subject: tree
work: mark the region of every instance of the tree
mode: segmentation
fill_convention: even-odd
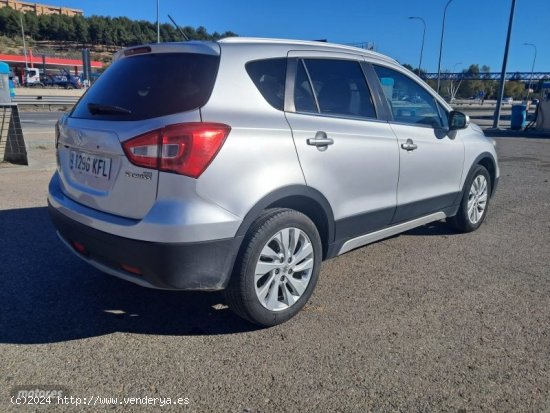
[[[74,19],[68,16],[62,15],[54,15],[59,21],[59,25],[58,40],[66,40],[73,41],[77,40],[76,37],[75,32]]]
[[[481,69],[481,73],[484,73],[483,78],[488,80],[482,80],[482,85],[485,95],[486,98],[493,97],[497,95],[498,82],[494,80],[491,80],[490,77],[489,73],[491,72],[490,67],[486,65],[483,65]]]
[[[74,28],[75,40],[83,44],[89,43],[90,39],[89,32],[89,25],[87,20],[81,16],[75,16],[74,21]]]
[[[221,38],[232,37],[237,37],[239,36],[235,33],[231,31],[227,31],[221,34]]]
[[[414,70],[413,66],[407,63],[403,64],[402,66],[412,72],[414,72]]]
[[[92,44],[103,44],[104,38],[103,40],[103,35],[105,23],[103,19],[99,16],[92,16],[89,20],[89,37]]]
[[[184,33],[185,33],[187,38],[191,39],[195,39],[197,38],[196,31],[194,28],[189,26],[185,26],[183,29]]]
[[[125,45],[129,44],[132,39],[132,35],[131,31],[132,27],[132,21],[126,17],[116,17],[109,21],[109,28],[112,32],[112,40],[115,45]]]
[[[109,46],[114,44],[114,37],[115,37],[113,21],[110,17],[102,17],[103,21],[102,29],[102,33],[101,35],[103,39],[103,44]]]
[[[24,22],[25,32],[29,34],[30,36],[34,38],[38,35],[39,29],[39,21],[38,17],[35,13],[31,12],[29,12],[24,14]]]
[[[460,94],[461,97],[469,98],[478,96],[480,91],[484,88],[480,80],[465,80],[462,86],[462,90]],[[462,71],[467,75],[472,75],[476,76],[480,74],[479,64],[472,64],[466,71]]]
[[[182,41],[184,40],[181,35],[172,25],[166,24],[161,24],[160,27],[160,33],[161,41],[167,42]]]
[[[459,79],[458,81],[454,81],[452,78],[448,83],[448,91],[451,103],[455,100],[457,94],[463,81],[463,79]]]
[[[138,44],[145,43],[145,36],[139,23],[135,21],[132,21],[130,28],[130,39],[128,45],[133,45]]]
[[[525,91],[525,85],[523,82],[519,81],[507,81],[506,83],[505,81],[504,95],[512,97],[514,99],[522,99],[524,95]]]
[[[20,20],[19,19],[20,13],[8,7],[0,8],[0,33],[6,36],[11,37],[21,34]]]
[[[210,36],[206,30],[203,26],[201,26],[197,28],[196,35],[198,40],[209,40],[210,38]]]

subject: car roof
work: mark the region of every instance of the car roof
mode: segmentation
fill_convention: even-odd
[[[321,41],[313,41],[286,39],[266,38],[244,37],[228,37],[218,41],[222,46],[225,44],[233,44],[257,46],[257,45],[268,46],[288,47],[290,49],[294,49],[297,47],[306,47],[310,50],[328,51],[337,52],[361,54],[362,55],[395,64],[399,64],[396,60],[377,52],[351,46],[332,43]]]
[[[216,55],[220,55],[220,47],[234,47],[255,48],[260,47],[263,49],[271,47],[281,52],[293,50],[304,49],[311,51],[348,53],[358,54],[363,56],[392,64],[399,65],[397,61],[383,54],[372,51],[351,46],[319,41],[311,41],[287,39],[244,37],[229,37],[216,41],[196,41],[198,40],[180,42],[154,43],[145,45],[133,46],[123,49],[114,54],[113,62],[123,57],[135,55],[131,50],[147,49],[152,53],[186,52]]]

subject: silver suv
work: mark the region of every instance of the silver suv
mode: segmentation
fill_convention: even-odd
[[[290,319],[305,305],[316,285],[322,261],[367,244],[443,218],[463,233],[477,229],[483,221],[500,175],[494,145],[464,114],[452,110],[431,88],[392,59],[374,52],[326,43],[243,38],[230,38],[217,42],[191,42],[131,47],[116,54],[112,65],[55,128],[58,167],[49,185],[49,211],[62,242],[82,259],[102,271],[146,287],[181,290],[224,290],[228,305],[239,315],[259,325],[274,325]]]

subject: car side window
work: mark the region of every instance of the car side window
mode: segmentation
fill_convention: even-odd
[[[295,92],[295,102],[296,110],[309,112],[318,110],[321,114],[365,118],[377,118],[371,94],[359,62],[348,60],[322,59],[304,59],[297,69]],[[314,92],[313,100],[309,95]]]
[[[436,100],[426,89],[409,77],[397,71],[381,66],[373,65],[380,82],[383,92],[392,112],[394,121],[421,126],[426,126],[436,128],[440,128],[444,126]]]
[[[294,91],[294,98],[295,110],[298,112],[305,112],[318,113],[318,107],[314,97],[309,78],[304,65],[303,61],[299,60],[297,68]]]
[[[274,58],[248,62],[245,67],[249,75],[257,88],[268,103],[275,108],[282,111],[284,107],[284,99],[287,59],[285,58]]]

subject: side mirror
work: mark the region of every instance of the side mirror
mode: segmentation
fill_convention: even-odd
[[[458,130],[467,128],[469,126],[470,122],[469,116],[461,112],[455,111],[451,111],[449,114],[449,130]]]

